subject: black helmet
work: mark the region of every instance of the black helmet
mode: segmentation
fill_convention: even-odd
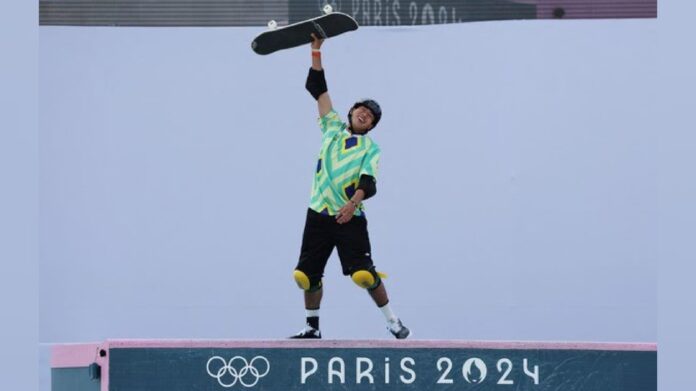
[[[375,101],[371,99],[364,99],[355,103],[350,110],[348,116],[350,126],[352,123],[352,111],[358,107],[363,106],[367,108],[371,111],[374,116],[374,119],[372,128],[374,128],[377,124],[381,118],[382,114],[381,108],[379,104]]]

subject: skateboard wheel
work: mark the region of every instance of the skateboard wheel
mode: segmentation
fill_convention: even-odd
[[[330,14],[333,10],[332,6],[330,4],[326,4],[323,8],[323,12],[326,14]]]
[[[277,27],[277,22],[274,20],[270,20],[268,23],[268,28],[272,30],[275,30]]]

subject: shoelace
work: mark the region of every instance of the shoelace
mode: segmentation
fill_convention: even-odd
[[[397,332],[399,332],[403,327],[403,326],[400,320],[397,319],[397,320],[393,322],[389,322],[389,327],[390,331]]]
[[[319,331],[308,325],[307,325],[302,329],[300,330],[298,334],[302,334],[315,333]]]

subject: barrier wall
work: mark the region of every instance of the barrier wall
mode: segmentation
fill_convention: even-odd
[[[174,391],[244,389],[288,391],[315,390],[468,390],[507,390],[512,389],[538,391],[555,390],[576,391],[611,390],[651,391],[657,390],[657,360],[655,344],[547,343],[437,341],[357,341],[109,341],[100,344],[58,345],[53,348],[52,367],[52,391]]]

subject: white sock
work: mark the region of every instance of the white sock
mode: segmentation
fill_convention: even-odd
[[[315,309],[309,310],[311,309],[306,309],[306,317],[319,317],[319,309]]]
[[[382,312],[387,322],[394,322],[398,319],[392,310],[389,303],[388,303],[383,306],[378,308],[382,311]]]

